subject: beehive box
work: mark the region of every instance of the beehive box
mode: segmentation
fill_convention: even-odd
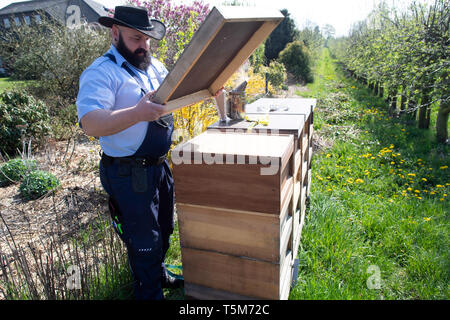
[[[289,292],[292,275],[292,236],[293,176],[293,135],[271,136],[255,134],[227,134],[206,132],[175,148],[172,153],[172,157],[179,226],[184,280],[185,278],[185,295],[201,299],[287,299]]]
[[[296,257],[306,210],[306,199],[308,194],[310,174],[310,161],[312,153],[311,138],[309,134],[312,126],[308,121],[312,121],[311,106],[315,104],[315,99],[260,99],[253,103],[246,106],[247,118],[251,120],[264,120],[265,124],[239,120],[231,120],[227,123],[217,122],[208,127],[208,130],[219,130],[222,132],[251,132],[277,134],[283,135],[288,134],[294,135],[294,190],[293,195],[294,205],[291,213],[293,217],[292,239],[293,257]],[[294,109],[295,102],[298,108],[289,112],[289,108]],[[255,113],[248,113],[249,110]]]
[[[311,174],[311,167],[313,151],[312,145],[314,112],[317,101],[316,99],[294,98],[261,98],[250,104],[246,105],[246,113],[252,115],[267,115],[271,116],[276,115],[283,115],[291,117],[303,115],[304,119],[304,124],[300,136],[299,143],[301,152],[301,156],[297,156],[301,163],[301,176],[296,175],[294,191],[294,198],[297,199],[295,208],[293,233],[294,231],[294,258],[296,257],[301,235],[301,231],[304,224],[306,204],[306,198],[310,196]],[[299,167],[300,162],[296,162]]]

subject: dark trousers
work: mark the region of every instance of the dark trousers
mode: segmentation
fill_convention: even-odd
[[[136,183],[132,180],[136,178],[136,172],[132,164],[119,164],[115,163],[105,166],[100,161],[100,177],[102,185],[110,197],[110,204],[119,215],[121,225],[119,230],[116,226],[116,231],[127,247],[129,262],[135,282],[135,299],[164,299],[161,285],[165,272],[164,259],[170,244],[170,237],[174,228],[173,210],[174,204],[173,178],[167,160],[161,165],[148,166],[143,170],[137,171],[140,182],[140,189],[136,190]],[[145,188],[142,188],[142,179],[146,176]]]

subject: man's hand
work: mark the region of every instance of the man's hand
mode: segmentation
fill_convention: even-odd
[[[134,106],[113,111],[109,110],[100,109],[89,112],[81,119],[83,131],[90,136],[106,136],[118,133],[141,121],[153,121],[158,119],[163,115],[166,110],[166,106],[155,103],[151,101],[154,94],[155,91],[148,93]]]
[[[163,115],[165,110],[166,110],[165,106],[152,102],[151,99],[153,98],[155,91],[152,91],[143,96],[140,101],[136,104],[135,110],[137,117],[141,121],[153,121],[159,119]]]

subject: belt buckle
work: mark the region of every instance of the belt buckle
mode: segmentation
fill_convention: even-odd
[[[144,167],[148,165],[148,160],[144,157],[136,157],[135,160],[136,163],[140,166]]]

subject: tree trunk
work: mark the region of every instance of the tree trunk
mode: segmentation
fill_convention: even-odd
[[[418,127],[422,129],[428,129],[429,127],[429,122],[427,119],[431,109],[429,105],[430,99],[429,92],[425,91],[422,95],[422,98],[420,103],[421,105],[419,109],[419,120]],[[427,125],[428,122],[428,127]]]
[[[419,109],[418,123],[418,127],[422,129],[425,129],[426,127],[426,117],[427,107],[422,105],[421,105]]]
[[[392,114],[394,114],[395,113],[397,108],[396,109],[397,105],[397,98],[396,94],[392,94],[390,97],[390,109]]]
[[[383,98],[384,94],[384,88],[381,84],[379,87],[379,93],[378,91],[379,97]]]
[[[377,82],[376,81],[373,89],[373,94],[376,96],[378,93],[379,83]]]
[[[448,124],[450,109],[450,103],[448,102],[444,105],[441,101],[441,105],[438,111],[436,122],[437,141],[440,143],[446,143],[448,139]]]
[[[402,113],[405,109],[406,99],[406,97],[403,91],[400,94],[400,109]]]

